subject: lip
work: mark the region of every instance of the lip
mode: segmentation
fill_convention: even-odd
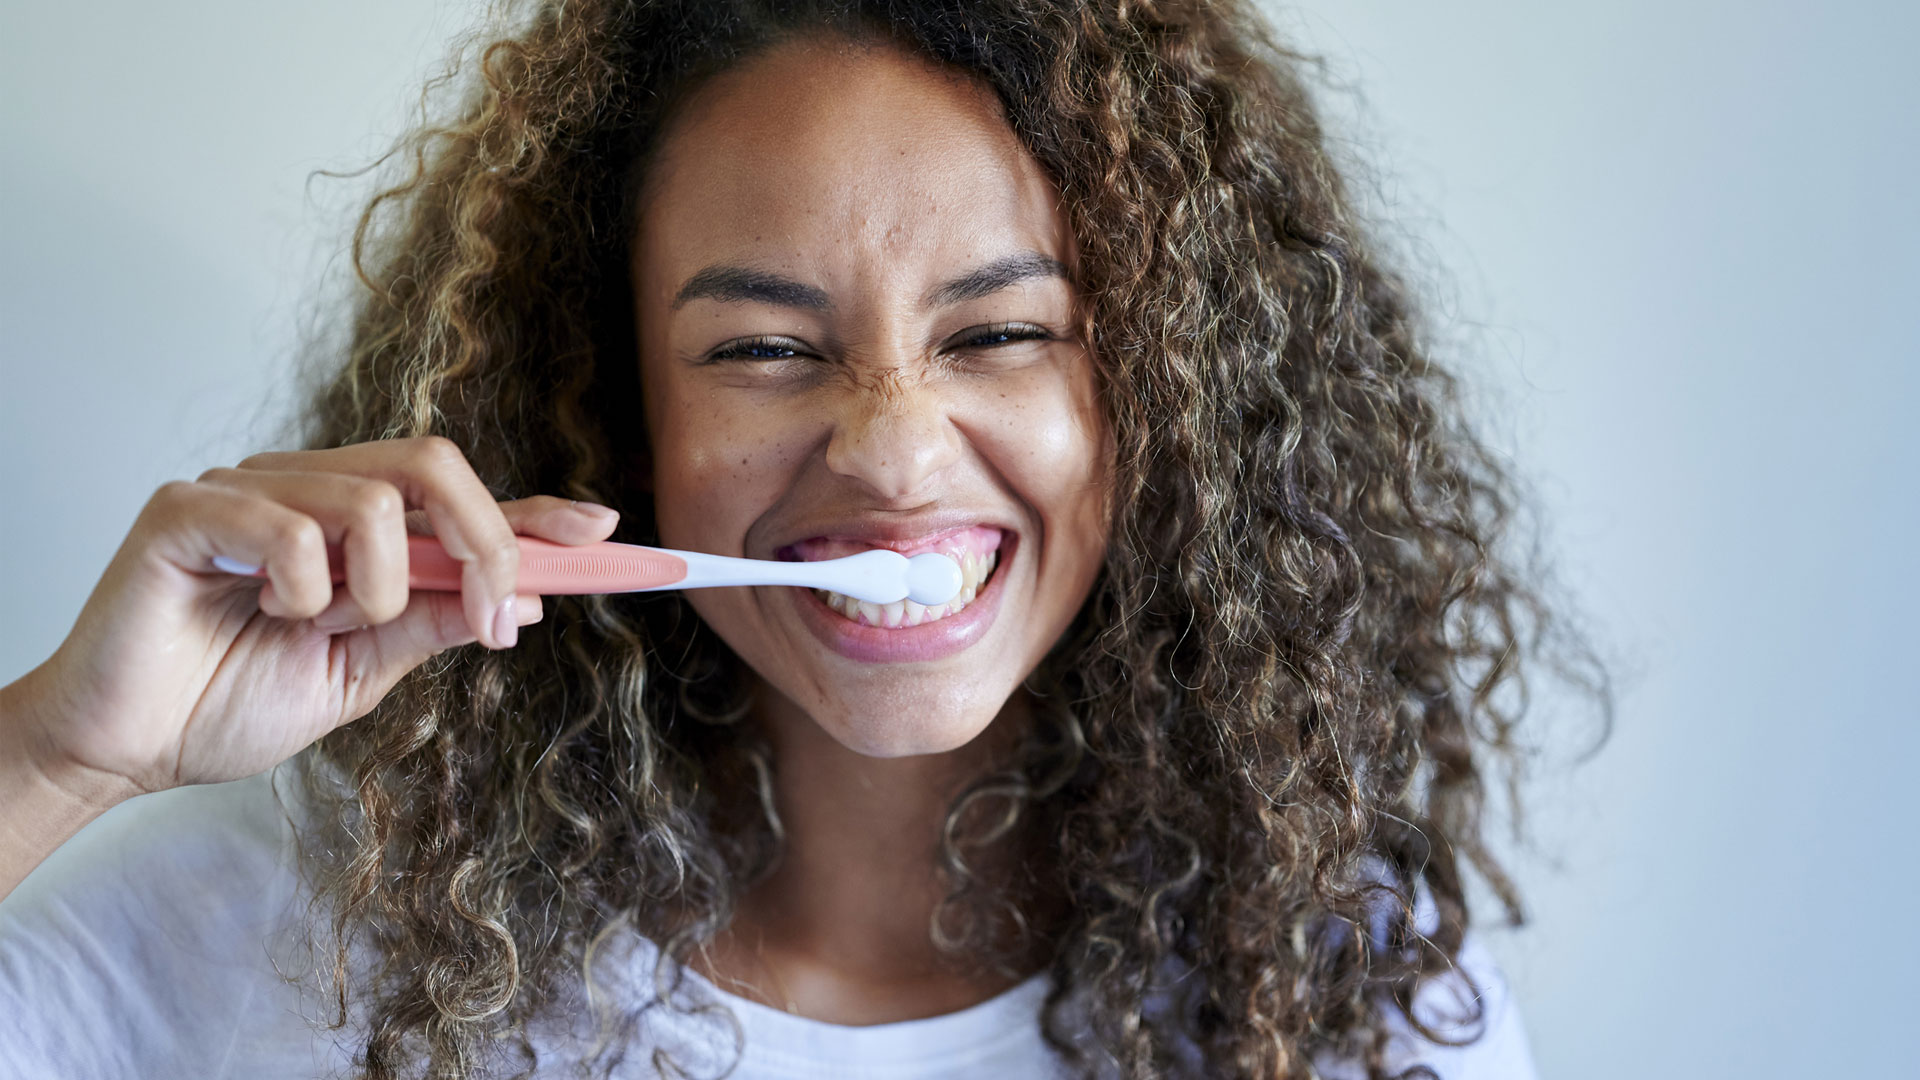
[[[788,587],[803,623],[824,645],[846,658],[865,663],[925,662],[945,658],[972,646],[988,632],[997,617],[1009,568],[1019,555],[1020,537],[1009,529],[1003,533],[998,564],[985,586],[960,613],[914,627],[888,628],[871,626],[849,620],[826,605],[810,588]]]

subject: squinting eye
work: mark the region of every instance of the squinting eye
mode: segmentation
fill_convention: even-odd
[[[801,355],[796,349],[775,339],[758,338],[732,342],[712,352],[706,359],[710,362],[733,359],[750,360],[767,360],[788,359]]]
[[[749,361],[786,360],[807,355],[794,346],[776,338],[753,338],[727,343],[705,357],[708,363],[732,360]],[[1020,324],[1002,324],[993,326],[958,343],[955,348],[987,348],[1031,340],[1051,340],[1053,335],[1040,327]]]
[[[986,347],[1028,340],[1047,340],[1052,338],[1050,333],[1038,327],[1014,324],[1006,324],[993,327],[963,342],[961,347]]]

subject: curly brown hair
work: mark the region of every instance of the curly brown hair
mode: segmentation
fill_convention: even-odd
[[[1300,55],[1283,47],[1244,0],[546,0],[473,39],[478,70],[449,120],[424,122],[398,148],[410,171],[368,205],[353,239],[360,290],[347,354],[315,392],[309,446],[432,434],[454,440],[498,498],[555,492],[620,508],[625,542],[657,543],[647,489],[628,257],[646,165],[675,106],[712,74],[800,34],[889,42],[969,73],[995,91],[1012,129],[1055,181],[1079,245],[1083,324],[1117,446],[1114,528],[1102,572],[1077,620],[1025,685],[1042,707],[1016,759],[975,783],[951,809],[942,843],[951,892],[929,933],[1011,969],[1029,951],[1017,895],[969,867],[992,845],[1021,842],[1047,851],[1027,869],[1072,903],[1043,935],[1053,981],[1043,1020],[1049,1040],[1083,1072],[1306,1078],[1323,1050],[1385,1070],[1386,1011],[1406,1011],[1424,981],[1452,968],[1469,921],[1461,869],[1471,863],[1518,922],[1516,891],[1481,836],[1489,767],[1519,783],[1522,669],[1556,671],[1605,698],[1603,675],[1548,603],[1539,574],[1503,554],[1516,482],[1467,427],[1453,378],[1432,362],[1411,293],[1365,234],[1323,140]],[[776,762],[746,716],[740,662],[674,592],[556,599],[516,651],[455,650],[409,675],[370,716],[331,735],[303,759],[320,812],[302,842],[332,930],[337,1022],[346,1023],[350,993],[365,1007],[364,1074],[466,1077],[491,1068],[483,1050],[513,1045],[528,1072],[537,1064],[524,1024],[554,1004],[603,935],[627,927],[661,944],[662,983],[727,925],[737,899],[778,857],[782,834],[767,793]],[[1202,971],[1166,1010],[1147,1007],[1170,964]],[[1416,889],[1432,896],[1432,928],[1414,925]],[[348,962],[355,941],[377,960],[362,976]],[[1077,1037],[1066,1016],[1070,995],[1087,1002]]]

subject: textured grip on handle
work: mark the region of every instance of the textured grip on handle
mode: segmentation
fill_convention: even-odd
[[[521,557],[518,590],[545,595],[578,595],[650,590],[674,585],[686,579],[688,568],[685,559],[665,550],[636,545],[603,542],[581,545],[563,545],[527,537],[520,537]]]

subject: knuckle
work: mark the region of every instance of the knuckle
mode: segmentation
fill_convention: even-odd
[[[272,528],[272,542],[275,550],[298,556],[324,550],[324,535],[316,521],[303,515],[289,514],[278,521]]]
[[[357,485],[351,497],[351,513],[362,524],[372,524],[387,520],[399,521],[405,512],[404,501],[398,488],[388,482],[379,480],[368,480]]]
[[[546,496],[531,496],[523,498],[503,501],[497,504],[510,530],[518,532],[529,523],[549,513],[552,508],[545,500]]]
[[[264,469],[273,467],[283,456],[282,452],[272,451],[266,451],[249,455],[236,464],[238,469]]]
[[[140,522],[150,529],[164,529],[192,516],[203,491],[195,483],[182,480],[173,480],[160,485],[151,496],[139,515]]]
[[[203,471],[196,479],[196,483],[207,484],[217,484],[230,481],[237,470],[225,467],[214,467]]]
[[[517,541],[510,535],[488,541],[481,545],[477,557],[484,570],[490,574],[507,575],[517,573],[520,551]]]
[[[165,511],[170,511],[185,505],[194,500],[198,493],[195,483],[181,480],[172,480],[161,485],[149,500],[149,506]]]
[[[436,469],[449,469],[465,467],[467,463],[465,456],[456,443],[444,436],[432,435],[420,437],[417,441],[418,446],[417,453],[420,458],[428,467]]]

